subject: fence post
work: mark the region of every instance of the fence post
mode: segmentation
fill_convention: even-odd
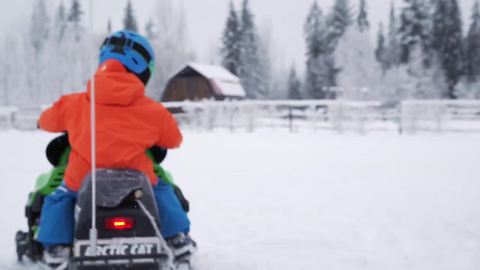
[[[334,130],[335,130],[339,133],[343,133],[344,107],[344,105],[342,101],[337,101],[334,103],[330,103],[328,106],[329,120]]]
[[[289,128],[290,133],[293,133],[293,111],[292,106],[289,105],[288,108],[288,112]]]
[[[367,105],[363,105],[358,104],[358,133],[362,135],[365,135],[366,133],[365,127],[366,121],[366,117]]]
[[[317,111],[317,107],[314,105],[310,105],[308,109],[307,110],[309,111],[309,115],[311,118],[313,126],[313,132],[316,132],[317,130],[317,123],[319,119],[319,112]]]
[[[434,110],[434,117],[436,125],[436,133],[442,133],[443,131],[443,126],[444,112],[446,109],[447,104],[439,103],[433,106]]]
[[[250,105],[248,116],[248,120],[247,129],[248,132],[253,132],[255,128],[255,121],[256,107],[254,105]]]
[[[232,102],[230,102],[229,104],[230,106],[225,110],[228,112],[229,116],[229,128],[231,133],[232,133],[236,130],[235,129],[234,119],[236,119],[235,114],[237,110],[236,103],[234,107]]]
[[[397,124],[397,129],[399,134],[402,135],[404,131],[403,128],[402,110],[402,102],[400,102],[397,106],[396,108],[396,112],[394,116],[394,120]]]

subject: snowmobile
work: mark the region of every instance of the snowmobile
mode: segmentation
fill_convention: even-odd
[[[89,237],[92,207],[92,185],[91,176],[86,177],[78,194],[75,212],[75,238],[70,260],[62,265],[55,266],[55,269],[84,270],[111,269],[171,270],[181,268],[188,268],[182,263],[175,262],[173,254],[160,233],[158,210],[153,195],[152,188],[146,176],[135,170],[102,169],[96,171],[96,225],[98,232],[98,238],[94,252]],[[17,260],[21,262],[26,259],[35,263],[43,264],[43,246],[36,239],[44,198],[53,192],[61,185],[70,150],[67,134],[53,140],[47,147],[47,158],[54,168],[48,173],[39,176],[37,180],[35,190],[29,194],[25,212],[28,224],[28,232],[18,231],[15,238],[16,242]],[[163,179],[173,185],[175,192],[185,211],[189,211],[189,204],[178,187],[174,185],[170,174],[159,165],[165,159],[167,151],[156,147],[147,151],[147,155],[152,159],[154,165],[155,173]]]

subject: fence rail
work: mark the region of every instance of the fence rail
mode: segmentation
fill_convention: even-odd
[[[402,133],[431,132],[480,132],[480,101],[472,100],[418,100],[404,101],[398,104],[386,104],[374,101],[363,102],[340,100],[307,100],[293,101],[234,101],[218,102],[214,101],[192,102],[172,102],[164,103],[165,107],[175,113],[176,117],[183,128],[202,131],[223,130],[252,132],[256,130],[269,129],[284,129],[293,132],[308,130],[314,131],[329,130],[340,133],[347,132],[354,132],[362,134],[374,131],[390,131]],[[36,128],[36,122],[41,111],[45,107],[33,108],[10,108],[0,108],[0,129],[8,129],[12,128],[26,130]]]

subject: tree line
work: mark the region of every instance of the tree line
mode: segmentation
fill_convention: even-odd
[[[330,10],[324,12],[316,0],[312,3],[305,21],[304,28],[306,64],[304,74],[299,74],[294,65],[290,70],[288,80],[285,85],[287,99],[330,99],[341,98],[362,100],[373,99],[395,102],[404,99],[433,99],[480,98],[480,10],[478,0],[473,4],[469,32],[463,35],[463,23],[458,0],[403,0],[402,8],[398,9],[392,0],[389,12],[390,17],[387,27],[382,22],[378,27],[376,45],[372,39],[367,0],[357,0],[354,10],[352,0],[335,0]],[[245,34],[255,30],[250,21],[251,13],[248,9],[248,0],[245,0],[241,10],[236,13],[232,2],[222,39],[222,65],[241,78],[250,98],[261,97],[269,78],[263,76],[269,70],[262,70],[265,66],[261,64],[261,57],[256,57],[260,47]]]
[[[248,0],[242,0],[238,8],[231,0],[223,32],[219,41],[219,63],[240,78],[249,99],[330,99],[341,98],[357,100],[380,100],[388,102],[397,102],[404,99],[427,99],[480,98],[480,4],[476,0],[471,10],[471,18],[465,34],[458,0],[404,0],[400,8],[391,3],[388,22],[379,24],[376,39],[372,37],[368,8],[368,0],[335,0],[330,9],[324,11],[316,0],[310,6],[303,27],[306,60],[303,69],[299,70],[294,65],[288,70],[275,64],[269,44],[269,38],[256,23],[256,18]],[[33,0],[30,20],[17,20],[14,28],[6,32],[0,44],[0,105],[31,106],[50,103],[60,95],[82,90],[98,60],[98,48],[107,34],[113,31],[110,19],[103,33],[94,34],[85,27],[85,11],[80,0],[64,0],[54,7],[48,0]],[[144,33],[151,41],[157,54],[157,61],[155,73],[147,89],[147,94],[158,100],[170,76],[188,62],[196,58],[186,45],[186,27],[184,11],[169,0],[158,0],[152,16],[142,27],[137,21],[133,1],[128,0],[124,10],[122,28]]]
[[[98,57],[99,47],[105,37],[113,31],[110,19],[103,32],[95,33],[86,28],[85,8],[80,0],[62,0],[58,6],[53,6],[49,0],[33,0],[31,15],[29,21],[19,20],[14,22],[15,27],[6,33],[0,44],[0,56],[2,60],[0,64],[0,105],[12,105],[28,107],[51,103],[61,95],[84,90],[86,82],[98,64]],[[186,46],[185,23],[182,9],[178,8],[169,0],[158,0],[153,11],[154,16],[148,20],[143,29],[137,22],[133,1],[129,0],[124,10],[122,28],[138,32],[143,31],[151,41],[157,55],[157,60],[155,74],[147,88],[147,94],[153,98],[160,100],[161,91],[172,73],[179,68],[186,62],[194,57],[192,53],[188,51]]]

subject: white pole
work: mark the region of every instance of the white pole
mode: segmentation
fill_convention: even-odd
[[[91,228],[89,232],[91,252],[92,252],[91,256],[96,256],[97,239],[98,235],[96,225],[96,135],[96,126],[95,93],[95,68],[93,68],[93,75],[90,82],[90,101],[91,113],[90,117],[91,127],[91,163],[92,185],[92,207]],[[93,37],[93,2],[94,1],[90,0],[90,24],[91,34]],[[94,63],[93,67],[97,66]]]

